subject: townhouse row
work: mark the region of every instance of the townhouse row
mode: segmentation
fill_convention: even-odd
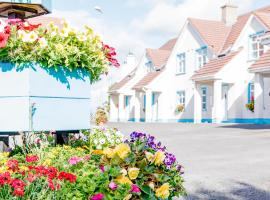
[[[120,81],[111,86],[109,90],[110,100],[110,121],[117,121],[165,122],[224,123],[249,123],[266,124],[270,123],[270,6],[262,8],[237,16],[237,6],[227,4],[222,7],[222,20],[218,21],[188,18],[181,30],[178,37],[170,40],[158,49],[146,49],[144,55],[134,70],[132,71]]]

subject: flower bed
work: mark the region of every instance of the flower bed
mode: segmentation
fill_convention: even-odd
[[[44,199],[89,199],[93,200],[110,199],[171,199],[174,197],[185,194],[185,189],[183,188],[182,167],[176,161],[175,156],[167,152],[165,147],[160,142],[156,142],[153,136],[135,132],[130,135],[130,138],[124,141],[118,143],[118,138],[104,143],[97,148],[92,144],[91,133],[74,136],[69,146],[53,146],[43,134],[41,139],[35,139],[36,146],[31,145],[31,149],[26,155],[24,150],[8,153],[0,153],[0,199],[7,199]],[[113,129],[101,129],[94,131],[93,135],[98,134],[102,141],[102,133],[106,134],[111,133],[115,136],[120,137],[120,133]],[[110,144],[109,148],[106,144]]]

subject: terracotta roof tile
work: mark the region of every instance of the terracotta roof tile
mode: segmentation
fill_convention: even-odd
[[[149,84],[163,72],[164,71],[163,69],[165,68],[161,69],[160,70],[147,73],[137,84],[136,83],[132,89],[137,90],[137,89],[141,89]]]
[[[260,22],[261,20],[263,24],[264,23],[265,26],[269,29],[270,29],[270,13],[260,12],[254,12],[254,15],[259,18]]]
[[[251,70],[255,70],[265,68],[263,69],[268,68],[269,68],[270,71],[270,50],[269,50],[261,56],[249,69]]]
[[[146,49],[146,53],[150,60],[151,60],[155,67],[162,68],[166,63],[171,53],[172,52],[167,50],[153,49]]]
[[[236,51],[222,57],[219,57],[211,60],[206,64],[199,70],[193,75],[191,79],[195,80],[196,79],[204,77],[211,76],[215,75],[217,73],[233,59],[242,49],[237,51]]]
[[[222,49],[224,42],[231,29],[231,28],[225,25],[226,24],[220,21],[205,20],[199,19],[189,18],[190,23],[195,27],[201,36],[203,40],[207,43],[208,47],[213,49],[214,53],[219,54],[219,53]]]
[[[174,38],[170,40],[163,45],[158,49],[162,50],[166,50],[171,51],[174,47],[177,41],[177,38]]]
[[[136,69],[135,69],[131,72],[120,81],[112,85],[109,89],[110,92],[112,92],[120,89],[131,80],[132,80],[132,79],[135,75],[135,73]]]
[[[248,20],[252,14],[256,15],[257,13],[257,17],[268,27],[269,23],[270,25],[269,18],[266,13],[270,13],[270,6],[267,6],[262,8],[252,11],[254,12],[249,12],[239,16],[237,19],[237,22],[233,25],[229,34],[227,38],[223,47],[223,51],[224,51],[231,47],[236,41],[240,35],[242,31]]]

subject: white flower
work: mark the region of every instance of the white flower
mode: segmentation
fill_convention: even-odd
[[[40,40],[38,41],[41,47],[44,48],[48,46],[48,44],[47,40],[43,37],[38,39]]]
[[[19,39],[23,39],[25,37],[26,33],[24,30],[18,30],[17,34],[18,32],[18,37]]]
[[[51,34],[52,37],[55,37],[58,33],[56,31],[52,31]]]
[[[81,33],[81,35],[80,33],[77,37],[79,41],[83,42],[87,40],[87,36],[86,35]]]
[[[26,33],[22,34],[22,41],[25,42],[31,42],[29,43],[35,42],[38,38],[38,36],[36,32],[33,31],[29,33],[24,32]]]
[[[102,147],[101,145],[97,145],[96,148],[97,149],[99,150],[103,148]]]
[[[95,140],[92,142],[96,145],[99,143],[97,142],[99,141]]]
[[[3,20],[0,19],[0,32],[4,32],[4,30],[7,25],[7,23]]]
[[[69,33],[69,29],[68,28],[64,28],[60,30],[60,35],[63,37],[68,37]]]

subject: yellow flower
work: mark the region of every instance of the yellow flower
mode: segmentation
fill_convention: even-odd
[[[48,46],[48,44],[47,40],[43,37],[41,39],[40,37],[38,41],[41,47],[44,48]]]
[[[128,194],[123,200],[130,200],[132,196],[132,194]]]
[[[145,152],[146,157],[149,162],[153,162],[154,156],[153,154],[149,152]]]
[[[121,159],[125,159],[129,154],[131,151],[129,145],[125,144],[126,143],[122,143],[120,144],[117,146],[116,146],[115,150],[117,154]]]
[[[102,155],[103,154],[103,150],[93,150],[92,154],[97,155]]]
[[[153,161],[155,165],[161,165],[163,162],[165,158],[166,157],[164,152],[160,151],[156,152],[154,157],[154,161]]]
[[[139,168],[129,168],[128,171],[128,175],[131,180],[134,180],[138,177],[140,170]]]
[[[85,151],[84,150],[82,147],[79,147],[75,149],[79,151],[81,152]]]
[[[113,158],[114,157],[116,152],[115,151],[115,150],[111,148],[108,148],[103,151],[104,155],[108,158]]]
[[[20,170],[21,169],[24,171],[28,171],[30,169],[26,166],[20,166]]]
[[[156,190],[155,195],[159,198],[165,199],[169,197],[170,193],[169,191],[170,187],[169,183],[166,183],[164,184]]]
[[[133,184],[129,178],[122,175],[118,176],[115,180],[117,183],[121,184],[125,184],[132,185]]]
[[[50,159],[46,159],[43,163],[43,165],[48,166],[49,166],[53,163],[52,162]]]

